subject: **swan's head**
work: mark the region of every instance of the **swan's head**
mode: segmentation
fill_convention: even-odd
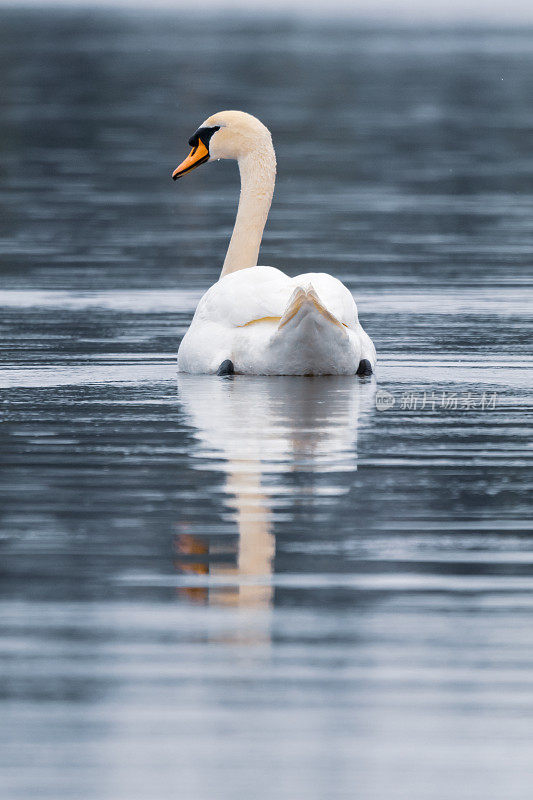
[[[238,160],[256,151],[260,150],[266,145],[272,149],[271,135],[269,131],[256,117],[241,111],[230,110],[217,113],[208,118],[196,131],[189,140],[189,144],[192,148],[190,155],[172,172],[172,178],[176,180],[209,160],[228,159],[234,159]]]

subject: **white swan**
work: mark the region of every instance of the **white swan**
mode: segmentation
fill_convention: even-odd
[[[286,375],[371,374],[375,366],[376,356],[374,345],[359,323],[356,305],[350,292],[339,280],[326,273],[308,273],[291,278],[276,268],[257,265],[258,253],[274,190],[276,161],[270,132],[258,119],[246,113],[232,110],[218,113],[208,118],[188,141],[193,151],[174,171],[172,177],[177,179],[209,160],[225,158],[237,159],[241,177],[241,192],[235,225],[219,280],[201,298],[190,326],[181,343],[178,353],[178,369],[183,372],[194,373]]]

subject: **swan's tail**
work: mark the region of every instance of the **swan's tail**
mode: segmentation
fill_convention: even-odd
[[[313,375],[354,374],[358,365],[354,363],[356,356],[346,328],[321,300],[313,286],[309,284],[305,287],[300,286],[295,289],[277,326],[276,334],[270,339],[269,354],[278,374],[297,375]]]
[[[344,336],[346,332],[342,324],[326,307],[322,302],[313,286],[309,283],[306,288],[300,286],[296,288],[291,296],[288,304],[278,324],[278,331],[280,331],[289,323],[294,320],[293,324],[297,323],[309,315],[315,317],[319,316],[336,326],[338,325]]]

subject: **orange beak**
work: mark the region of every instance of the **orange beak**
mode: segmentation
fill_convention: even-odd
[[[207,148],[200,138],[198,141],[198,145],[193,148],[187,158],[173,171],[172,176],[173,180],[176,180],[200,165],[208,161],[209,157],[209,152]]]

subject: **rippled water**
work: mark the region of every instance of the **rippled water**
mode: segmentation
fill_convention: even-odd
[[[527,800],[533,789],[533,542],[531,526],[531,269],[533,238],[533,32],[389,31],[284,20],[166,18],[3,11],[0,29],[2,83],[0,217],[2,355],[0,648],[2,665],[0,773],[4,797],[103,800],[277,798],[389,800]],[[260,260],[294,273],[324,268],[342,278],[355,294],[363,324],[375,341],[380,359],[377,380],[175,376],[175,352],[200,294],[216,278],[233,220],[238,184],[234,164],[208,165],[174,187],[169,173],[187,151],[187,138],[209,112],[236,106],[255,112],[273,129],[280,178]]]

